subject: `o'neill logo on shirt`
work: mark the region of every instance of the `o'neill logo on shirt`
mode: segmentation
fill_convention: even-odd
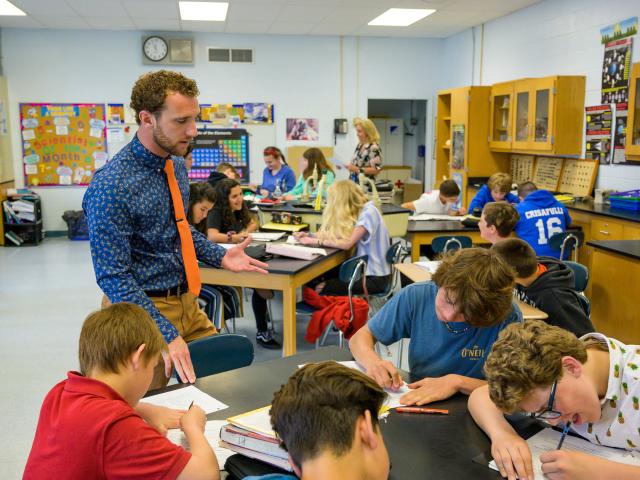
[[[472,360],[477,360],[485,358],[485,349],[479,348],[476,344],[471,348],[463,348],[461,351],[461,357],[466,358]]]
[[[556,214],[559,215],[563,215],[564,212],[562,207],[553,207],[549,208],[537,209],[525,212],[525,217],[528,219],[539,217],[547,216]]]

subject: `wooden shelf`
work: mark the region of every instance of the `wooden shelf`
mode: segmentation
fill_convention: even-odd
[[[442,121],[449,122],[450,122],[451,118],[448,116],[446,117],[441,118],[444,120]]]

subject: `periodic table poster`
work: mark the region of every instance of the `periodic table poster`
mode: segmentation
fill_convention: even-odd
[[[249,149],[248,145],[249,139],[248,132],[244,129],[200,129],[194,140],[193,161],[189,176],[191,181],[203,181],[207,179],[211,171],[216,169],[220,163],[229,163],[239,172],[241,183],[247,183],[249,178]]]
[[[22,145],[23,149],[23,165],[26,186],[55,186],[88,185],[96,169],[104,165],[108,159],[106,141],[105,104],[85,104],[73,103],[69,104],[21,103],[19,107],[20,111]]]

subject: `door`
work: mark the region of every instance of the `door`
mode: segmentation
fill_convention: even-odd
[[[552,150],[554,138],[553,136],[554,108],[555,103],[556,83],[555,77],[531,80],[530,103],[530,110],[532,115],[530,129],[530,148],[534,150]]]
[[[511,110],[513,103],[513,83],[508,83],[492,85],[490,100],[490,125],[489,140],[490,148],[495,149],[510,149],[512,145],[512,119]]]
[[[526,80],[515,82],[514,90],[513,123],[513,133],[512,148],[515,150],[528,150],[530,146],[531,130],[531,95],[530,82]]]

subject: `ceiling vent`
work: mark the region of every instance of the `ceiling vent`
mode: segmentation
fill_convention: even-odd
[[[208,54],[209,62],[224,63],[253,63],[253,49],[238,49],[216,48],[208,48]]]

